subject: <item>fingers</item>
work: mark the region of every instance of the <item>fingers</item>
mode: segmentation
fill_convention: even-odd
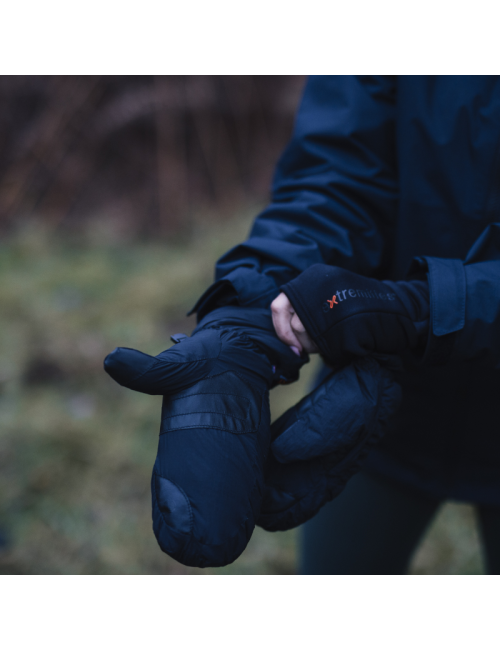
[[[295,312],[291,303],[285,294],[281,293],[271,304],[271,309],[274,327],[278,338],[291,347],[291,348],[299,357],[303,352],[312,353],[318,352],[318,348],[306,331],[299,317]]]
[[[303,346],[292,329],[291,324],[292,318],[295,313],[290,302],[285,294],[281,293],[271,304],[271,309],[274,328],[279,339],[291,347],[294,352],[300,356],[302,352]]]
[[[296,337],[301,344],[304,351],[308,353],[314,353],[319,351],[317,346],[307,333],[301,321],[295,312],[291,320],[291,328]]]

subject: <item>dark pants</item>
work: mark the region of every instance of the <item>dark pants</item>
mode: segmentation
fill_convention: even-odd
[[[361,472],[352,478],[340,496],[322,508],[316,516],[302,527],[299,573],[313,575],[391,575],[407,573],[412,556],[442,502],[379,478],[365,472]],[[500,574],[500,508],[478,507],[477,508],[488,574]]]

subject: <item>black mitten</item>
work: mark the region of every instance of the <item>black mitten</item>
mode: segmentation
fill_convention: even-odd
[[[321,353],[331,364],[346,363],[358,357],[376,353],[385,354],[399,354],[408,349],[414,349],[427,338],[430,307],[428,283],[423,280],[413,280],[406,282],[381,281],[364,277],[338,267],[315,264],[281,288],[289,299],[306,330],[318,347]]]
[[[152,478],[153,526],[160,548],[184,565],[200,567],[221,566],[233,562],[244,550],[252,534],[261,505],[264,484],[263,471],[271,440],[268,390],[278,383],[296,379],[301,362],[275,335],[268,310],[247,310],[226,307],[213,312],[203,320],[190,338],[186,337],[174,346],[155,357],[127,348],[117,348],[105,359],[105,370],[121,385],[145,393],[164,396],[163,401],[159,446]]]
[[[289,410],[272,425],[273,445],[265,470],[266,487],[261,512],[257,524],[268,531],[286,530],[298,526],[313,517],[323,505],[338,496],[348,481],[358,470],[372,446],[378,442],[384,433],[387,420],[399,405],[401,394],[399,385],[394,382],[390,371],[380,366],[374,358],[366,357],[330,375],[310,394]]]

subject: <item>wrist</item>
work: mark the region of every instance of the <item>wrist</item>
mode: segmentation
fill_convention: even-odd
[[[357,357],[373,353],[390,354],[399,354],[408,349],[416,348],[428,329],[429,311],[428,290],[425,281],[418,280],[407,282],[382,281],[362,276],[341,268],[318,264],[311,267],[282,288],[311,338],[315,342],[323,356],[331,363],[347,362]]]

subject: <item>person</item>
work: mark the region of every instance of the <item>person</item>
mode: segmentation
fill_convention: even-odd
[[[215,282],[193,307],[201,321],[214,310],[229,306],[271,310],[276,334],[299,357],[319,351],[329,365],[344,364],[366,354],[398,354],[402,363],[394,372],[403,394],[401,407],[388,425],[388,433],[371,452],[342,494],[302,527],[299,571],[310,574],[395,574],[407,572],[411,556],[443,500],[454,500],[476,504],[488,573],[500,573],[500,205],[500,78],[489,76],[324,76],[308,78],[291,139],[277,166],[269,206],[256,218],[248,239],[225,254],[216,264]],[[333,413],[325,428],[336,426]]]

